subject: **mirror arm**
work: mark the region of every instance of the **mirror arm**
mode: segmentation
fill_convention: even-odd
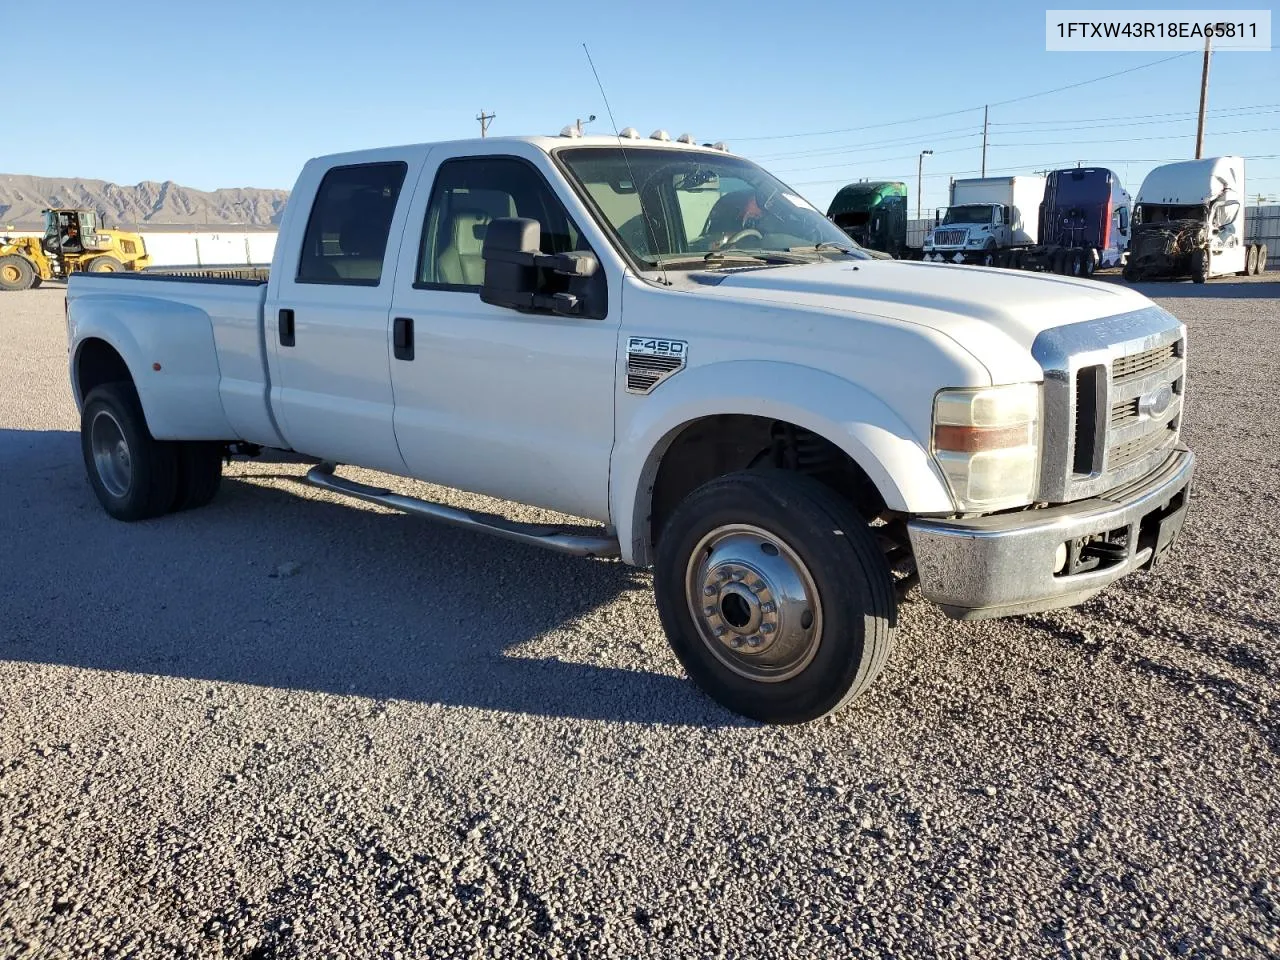
[[[547,269],[560,274],[577,277],[588,277],[594,275],[599,266],[598,261],[594,256],[582,254],[545,254],[522,251],[490,250],[483,256],[486,260],[523,266]]]

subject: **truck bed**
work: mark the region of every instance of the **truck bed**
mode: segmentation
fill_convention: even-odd
[[[68,286],[68,321],[73,342],[92,335],[121,346],[146,410],[151,433],[158,439],[243,440],[276,447],[283,444],[268,408],[269,376],[262,313],[267,293],[266,270],[260,278],[241,268],[204,268],[196,275],[155,272],[72,274]]]

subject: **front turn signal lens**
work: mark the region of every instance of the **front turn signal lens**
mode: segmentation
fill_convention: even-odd
[[[1041,423],[1041,388],[1039,384],[1017,384],[1008,386],[943,390],[935,396],[933,423],[932,452],[962,512],[986,512],[1029,503],[1034,499],[1038,477]]]

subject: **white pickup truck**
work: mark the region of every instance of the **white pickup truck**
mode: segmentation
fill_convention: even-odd
[[[487,139],[376,149],[309,161],[287,205],[268,280],[74,274],[68,296],[69,363],[89,480],[106,511],[127,521],[206,504],[217,491],[224,455],[281,447],[320,460],[307,479],[328,490],[559,551],[653,567],[657,604],[669,642],[692,678],[727,708],[770,722],[801,722],[832,712],[870,685],[890,655],[899,600],[912,588],[956,618],[1003,616],[1079,603],[1127,573],[1152,566],[1177,535],[1186,512],[1194,456],[1179,442],[1186,369],[1186,330],[1173,316],[1124,286],[996,270],[869,259],[804,199],[753,163],[717,148],[625,131],[620,137]],[[342,477],[341,465],[358,465],[594,520],[599,530],[547,529],[416,499]]]

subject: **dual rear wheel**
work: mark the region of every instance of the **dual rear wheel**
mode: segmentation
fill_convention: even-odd
[[[171,512],[204,506],[213,499],[221,482],[222,448],[219,443],[156,441],[149,432],[137,394],[131,382],[117,382],[98,386],[86,396],[82,412],[81,435],[82,452],[89,481],[100,503],[109,515],[121,521],[143,520]]]

